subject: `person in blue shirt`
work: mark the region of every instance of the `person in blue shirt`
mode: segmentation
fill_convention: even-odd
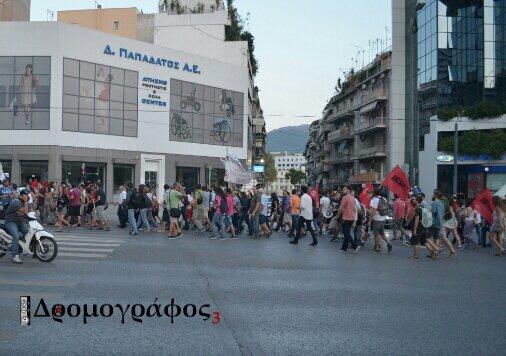
[[[11,253],[13,256],[12,262],[19,264],[22,262],[19,256],[19,244],[20,232],[24,236],[28,231],[24,222],[24,218],[28,212],[28,207],[27,203],[29,199],[30,189],[22,189],[18,198],[11,201],[5,213],[5,223],[7,232],[12,238],[11,249]]]
[[[437,248],[430,257],[434,258],[440,253],[439,244],[438,240],[441,240],[447,247],[450,252],[450,257],[456,256],[456,252],[446,235],[443,225],[445,209],[445,206],[442,200],[444,195],[438,191],[434,193],[434,197],[433,201],[431,205],[431,210],[433,217],[433,222],[431,227],[429,231],[429,238],[433,240],[436,247]]]
[[[12,202],[11,201],[14,197],[15,190],[11,187],[10,180],[11,179],[7,178],[2,182],[2,186],[0,188],[0,203],[4,208],[8,203]]]

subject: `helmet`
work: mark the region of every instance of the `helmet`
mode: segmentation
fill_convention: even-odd
[[[19,196],[24,195],[28,195],[32,192],[27,188],[22,189],[19,193],[21,195]]]

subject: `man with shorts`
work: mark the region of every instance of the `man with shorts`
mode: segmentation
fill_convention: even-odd
[[[429,239],[434,242],[436,248],[435,252],[436,256],[440,253],[438,240],[440,239],[447,247],[450,252],[450,257],[456,256],[456,252],[452,245],[446,236],[445,227],[444,229],[443,223],[445,210],[445,206],[443,200],[443,194],[437,190],[434,194],[434,200],[431,205],[431,209],[433,220],[432,225],[429,230]]]
[[[387,218],[387,214],[385,210],[385,206],[388,206],[388,203],[384,197],[380,193],[379,189],[375,189],[373,193],[374,197],[371,201],[370,206],[369,227],[372,228],[372,234],[373,234],[375,243],[374,248],[374,252],[380,253],[381,249],[380,238],[383,239],[387,246],[388,252],[392,252],[392,246],[387,237],[385,233],[385,222]]]
[[[193,209],[193,221],[196,227],[195,235],[199,235],[207,230],[202,226],[205,220],[204,216],[208,214],[204,211],[204,193],[200,184],[197,184],[196,189],[194,195],[194,199],[192,203]]]
[[[105,193],[102,187],[100,182],[99,182],[95,184],[97,188],[96,192],[95,209],[95,210],[97,214],[97,218],[98,222],[100,228],[105,231],[109,231],[110,229],[108,224],[108,220],[105,214],[106,198]]]

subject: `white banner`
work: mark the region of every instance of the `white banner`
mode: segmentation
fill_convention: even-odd
[[[224,165],[225,171],[225,176],[224,181],[231,183],[244,185],[249,183],[253,178],[252,173],[246,170],[235,156],[229,155],[227,157],[221,160]]]

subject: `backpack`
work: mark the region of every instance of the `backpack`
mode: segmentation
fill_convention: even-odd
[[[226,214],[228,211],[228,204],[226,198],[227,197],[222,197],[221,200],[220,207],[220,211],[222,214]]]
[[[388,204],[385,198],[383,197],[379,197],[379,199],[377,211],[380,216],[386,216],[388,213]]]
[[[433,222],[433,218],[432,214],[430,210],[426,208],[422,208],[422,212],[421,223],[424,228],[429,228],[432,226]]]
[[[138,209],[142,207],[143,203],[142,197],[140,193],[137,190],[133,189],[132,192],[130,199],[128,203],[128,208],[131,209]]]

